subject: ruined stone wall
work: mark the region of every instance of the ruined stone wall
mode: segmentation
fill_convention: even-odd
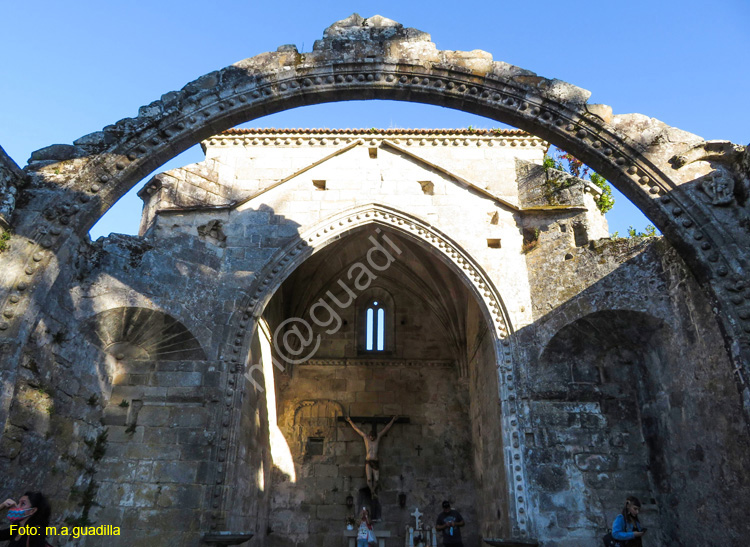
[[[216,296],[215,255],[197,239],[162,241],[158,250],[139,238],[112,236],[93,245],[85,245],[71,261],[76,267],[65,280],[60,279],[29,343],[11,409],[11,421],[0,442],[9,496],[33,487],[48,494],[53,505],[53,524],[111,524],[122,527],[122,537],[87,537],[86,545],[130,545],[141,540],[197,546],[201,532],[223,523],[209,522],[204,515],[213,507],[221,432],[223,388],[229,378],[227,364],[208,355],[216,353],[215,340],[221,337],[220,323],[205,317],[218,318],[227,311]],[[265,435],[256,420],[244,421],[242,442],[253,445],[251,463],[261,468],[254,455],[262,453]],[[253,505],[262,497],[253,495],[246,498]],[[244,512],[253,515],[253,531],[259,510]],[[246,398],[252,408],[256,399]]]
[[[159,179],[144,187],[147,211],[163,211],[147,222],[157,239],[193,233],[213,220],[219,220],[226,239],[221,242],[225,265],[235,278],[243,275],[249,278],[282,245],[293,241],[309,228],[344,211],[374,203],[408,212],[449,234],[481,264],[503,290],[503,297],[515,322],[524,324],[529,322],[527,277],[511,273],[525,269],[525,262],[517,250],[522,246],[522,235],[513,209],[502,205],[492,195],[518,205],[515,158],[541,162],[544,142],[521,134],[473,136],[469,134],[388,134],[387,130],[370,135],[344,134],[298,134],[269,130],[269,135],[244,132],[217,136],[206,143],[207,162],[216,166],[216,174],[209,182],[193,176],[191,184],[206,184],[206,194],[216,179],[230,186],[237,202],[224,202],[225,208],[212,210],[217,201],[207,198],[208,207],[195,211],[165,212],[174,206]],[[170,176],[180,179],[190,176],[176,169]],[[386,141],[395,143],[401,150],[390,147]],[[497,242],[497,246],[490,247],[490,240]],[[326,189],[318,188],[323,180]],[[322,230],[316,237],[325,237]]]
[[[20,491],[31,476],[54,497],[57,518],[82,517],[81,502],[88,504],[87,518],[123,522],[130,539],[154,537],[191,546],[212,529],[255,532],[257,542],[327,541],[342,530],[341,508],[353,483],[339,466],[362,469],[357,441],[336,422],[321,429],[335,435],[334,447],[305,461],[307,437],[290,417],[289,404],[323,400],[345,412],[414,414],[416,421],[383,442],[402,441],[407,448],[393,452],[415,475],[405,493],[431,516],[445,496],[468,518],[467,534],[508,536],[524,514],[537,528],[532,532],[546,545],[593,545],[618,511],[624,496],[635,492],[647,504],[644,519],[660,541],[709,541],[705,519],[722,524],[721,540],[730,546],[740,540],[743,505],[736,502],[748,482],[741,466],[748,442],[733,402],[730,371],[710,309],[675,254],[661,243],[648,246],[636,242],[590,243],[590,232],[581,237],[573,227],[593,208],[583,193],[581,209],[518,211],[501,206],[453,176],[380,142],[358,146],[234,208],[154,212],[160,206],[175,205],[155,187],[147,238],[112,236],[67,258],[73,266],[55,286],[27,349],[0,452],[11,471],[10,487]],[[449,384],[424,363],[408,367],[402,362],[357,365],[352,343],[356,317],[324,348],[326,364],[297,365],[275,379],[276,410],[301,470],[293,484],[275,469],[270,443],[274,433],[265,395],[241,375],[240,357],[252,363],[259,350],[243,346],[242,336],[254,327],[247,307],[238,307],[249,287],[258,287],[258,273],[278,268],[268,263],[282,246],[298,242],[303,232],[314,242],[335,224],[316,224],[334,215],[336,226],[357,217],[338,216],[343,208],[376,202],[407,210],[414,218],[397,220],[419,233],[416,218],[451,235],[500,289],[514,328],[515,366],[502,346],[503,363],[495,363],[494,348],[477,307],[440,272],[462,272],[463,255],[428,259],[449,246],[444,239],[433,248],[402,235],[408,269],[391,271],[393,298],[421,316],[415,321],[395,315],[406,349],[456,360]],[[275,325],[298,310],[284,305],[309,289],[308,301],[296,301],[302,310],[325,288],[307,283],[316,276],[302,266],[295,290],[278,289],[281,300],[268,306],[269,321]],[[468,138],[456,142],[403,142],[408,150],[490,150]],[[384,492],[386,525],[401,528],[409,519],[394,505],[401,481]],[[463,345],[422,335],[437,330],[425,312],[441,308],[438,321],[461,316],[448,329]],[[462,463],[467,474],[442,483],[429,479],[440,471],[439,454]],[[419,279],[431,279],[442,295],[439,307],[419,305]],[[519,400],[519,418],[501,414],[498,396],[510,388]],[[328,282],[351,261],[330,242]],[[334,239],[364,250],[354,231],[337,234]],[[451,434],[443,425],[463,427],[459,443],[438,444]],[[526,513],[512,514],[508,479]],[[525,234],[538,227],[534,246],[522,246]],[[325,143],[299,145],[320,157]],[[479,274],[460,275],[460,284],[475,281]],[[226,329],[234,317],[240,317],[238,332]],[[513,450],[521,450],[528,463],[512,458]],[[460,178],[473,177],[467,162]],[[268,172],[264,185],[279,175]]]
[[[94,513],[93,498],[97,482],[95,473],[110,445],[99,420],[110,388],[108,365],[89,347],[77,341],[77,333],[59,316],[45,317],[37,326],[26,348],[24,359],[13,388],[13,398],[8,421],[0,439],[0,467],[3,471],[3,488],[6,495],[14,498],[29,490],[42,490],[56,507],[52,522],[59,525],[67,517],[78,519],[87,512]]]
[[[527,254],[534,297],[535,324],[518,333],[528,359],[527,379],[524,391],[530,427],[526,445],[539,513],[539,536],[549,540],[545,545],[594,545],[621,509],[626,495],[637,495],[645,505],[641,520],[650,528],[649,539],[664,545],[707,544],[742,545],[745,505],[738,500],[746,499],[747,470],[738,465],[750,444],[732,382],[731,369],[708,303],[678,257],[661,239],[604,241],[586,247],[562,249],[551,252],[543,233],[540,246]]]
[[[224,459],[219,458],[219,465],[224,465],[232,468],[228,478],[225,482],[226,488],[225,494],[229,500],[228,514],[220,529],[225,530],[251,532],[256,536],[253,541],[259,545],[264,545],[264,531],[268,529],[269,506],[272,493],[272,450],[269,427],[269,400],[266,392],[260,390],[245,378],[236,380],[242,384],[237,387],[234,379],[229,378],[224,396],[225,401],[230,389],[241,392],[238,426],[233,432],[222,428],[215,428],[219,446],[236,447],[236,454],[228,453]],[[255,362],[260,353],[256,340],[251,349],[251,362]],[[217,500],[217,490],[213,490],[212,506]],[[221,420],[226,420],[225,413]]]
[[[203,361],[191,362],[163,362],[133,361],[122,365],[124,378],[118,379],[104,414],[103,424],[107,427],[109,445],[96,476],[100,483],[95,502],[101,506],[95,516],[98,522],[120,523],[127,535],[123,539],[123,546],[138,537],[164,543],[191,541],[205,524],[200,513],[210,499],[209,487],[213,474],[211,452],[217,444],[214,401],[218,394],[217,386],[222,371],[220,363]]]

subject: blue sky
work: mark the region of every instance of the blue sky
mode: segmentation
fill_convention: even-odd
[[[285,44],[295,44],[302,51],[309,51],[327,26],[356,12],[365,17],[379,14],[429,33],[439,49],[486,50],[499,59],[551,78],[558,78],[592,91],[590,102],[610,104],[616,113],[640,112],[708,139],[724,139],[743,144],[750,142],[750,56],[750,2],[746,0],[716,0],[710,3],[689,0],[528,2],[384,1],[265,2],[225,0],[220,2],[170,1],[0,1],[3,29],[0,39],[0,145],[23,167],[32,151],[56,143],[66,143],[137,112],[140,107],[206,73]],[[389,102],[331,104],[292,110],[251,122],[255,127],[496,127],[498,122],[437,107]],[[131,191],[92,231],[92,239],[113,232],[136,233],[142,203]],[[608,217],[611,231],[625,232],[629,224],[641,229],[648,221],[622,197]],[[195,146],[159,170],[202,160],[200,149]]]

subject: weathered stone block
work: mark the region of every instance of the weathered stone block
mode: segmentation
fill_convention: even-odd
[[[191,387],[200,386],[202,383],[202,374],[199,372],[164,372],[160,373],[155,373],[153,376],[154,385],[161,387],[167,387],[180,386]]]
[[[150,445],[167,444],[177,444],[178,429],[167,427],[155,427],[151,426],[142,428],[143,434],[142,442]]]
[[[595,472],[612,471],[617,468],[617,460],[616,456],[600,454],[575,454],[575,460],[576,466],[583,471],[591,471]]]
[[[160,406],[143,406],[138,413],[137,420],[138,425],[149,427],[161,427],[170,425],[170,411],[168,407]]]
[[[124,455],[126,458],[140,460],[165,460],[178,459],[180,452],[179,447],[174,445],[154,445],[139,443],[130,443],[126,445]]]
[[[319,505],[316,509],[316,516],[318,519],[343,521],[347,514],[347,510],[346,506],[339,503],[334,505]]]
[[[316,477],[338,477],[338,466],[333,464],[316,464],[315,467],[314,473]]]
[[[371,391],[363,392],[356,393],[355,400],[359,403],[374,403],[378,402],[379,397],[377,392]]]
[[[174,483],[189,484],[197,482],[199,466],[199,462],[165,461],[160,461],[155,463],[153,473],[154,479],[160,483]]]
[[[564,467],[545,465],[537,468],[530,474],[532,479],[542,488],[549,492],[567,491],[570,487],[567,473]]]
[[[178,485],[168,484],[160,487],[156,503],[160,507],[172,507],[192,509],[200,507],[204,487],[197,485]]]
[[[209,416],[208,415],[209,409],[202,407],[176,407],[171,409],[170,414],[170,425],[173,427],[179,427],[202,428],[207,424]]]
[[[113,406],[109,405],[104,411],[102,418],[102,424],[109,426],[122,426],[126,425],[126,421],[129,409],[118,406]]]

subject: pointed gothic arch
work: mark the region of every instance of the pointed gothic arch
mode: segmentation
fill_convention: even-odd
[[[442,261],[461,281],[473,295],[490,333],[496,366],[501,373],[498,377],[498,398],[500,402],[507,492],[501,494],[506,497],[509,510],[505,516],[509,526],[523,536],[529,536],[532,530],[526,496],[527,484],[523,450],[518,440],[521,432],[517,414],[515,369],[513,363],[512,326],[498,290],[479,264],[458,244],[448,236],[416,217],[383,205],[369,204],[338,212],[301,233],[300,237],[279,251],[269,260],[266,268],[256,276],[245,296],[237,303],[222,353],[224,359],[234,364],[231,386],[242,386],[241,378],[246,369],[253,365],[248,362],[252,340],[265,308],[281,284],[306,260],[332,243],[353,232],[373,225],[393,230],[416,242]],[[224,447],[218,456],[224,465],[216,484],[233,484],[232,474],[240,471],[232,468],[233,452],[240,448],[236,445]],[[223,424],[222,437],[236,438],[234,431],[239,425],[239,415],[237,411],[229,413]],[[222,499],[221,510],[227,511],[233,502],[220,485],[215,488]],[[227,399],[228,409],[235,404]],[[240,390],[232,389],[233,397]]]

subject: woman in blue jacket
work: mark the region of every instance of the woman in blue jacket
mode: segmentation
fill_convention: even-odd
[[[642,543],[641,537],[645,534],[645,529],[641,527],[638,517],[641,505],[640,501],[635,497],[632,496],[627,498],[625,506],[621,514],[616,517],[612,527],[612,538],[616,541],[622,542],[623,547],[640,547]]]

